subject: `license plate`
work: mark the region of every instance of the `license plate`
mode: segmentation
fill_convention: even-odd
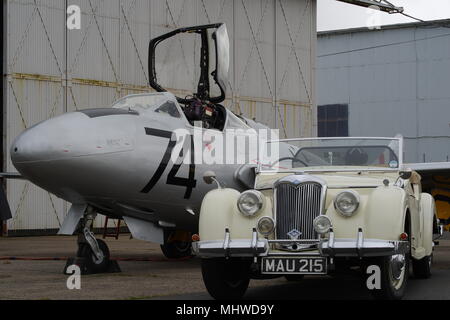
[[[272,257],[268,258],[262,258],[262,274],[327,274],[327,262],[326,258],[306,257],[302,258],[280,257]]]

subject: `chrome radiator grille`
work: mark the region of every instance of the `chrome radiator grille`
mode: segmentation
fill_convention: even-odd
[[[298,238],[299,240],[314,239],[319,238],[313,227],[313,222],[316,217],[320,215],[321,209],[321,205],[322,185],[315,182],[307,182],[297,185],[286,183],[282,183],[277,186],[275,190],[276,204],[276,239],[293,239],[288,233],[295,234],[295,230],[301,233]]]

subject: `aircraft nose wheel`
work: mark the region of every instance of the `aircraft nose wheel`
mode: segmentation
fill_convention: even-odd
[[[96,238],[96,242],[101,255],[97,256],[89,243],[84,241],[79,242],[78,245],[77,257],[68,259],[64,270],[64,274],[72,274],[68,272],[68,268],[73,265],[76,265],[80,268],[81,274],[86,275],[90,274],[105,273],[116,273],[121,272],[121,270],[117,262],[117,261],[110,260],[110,254],[109,249],[106,243],[102,240]]]
[[[96,239],[100,252],[101,250],[102,256],[99,257],[98,258],[88,243],[80,243],[78,253],[78,257],[85,259],[85,264],[86,262],[88,268],[92,270],[93,273],[99,273],[106,272],[108,268],[110,261],[110,254],[109,249],[107,245],[103,240]]]
[[[107,245],[104,240],[96,239],[94,234],[91,230],[96,214],[94,210],[89,207],[82,221],[80,221],[78,240],[78,249],[76,258],[69,258],[63,273],[68,274],[68,268],[73,265],[76,265],[80,268],[81,274],[110,273],[117,272],[122,272],[117,262],[110,260],[110,253]]]

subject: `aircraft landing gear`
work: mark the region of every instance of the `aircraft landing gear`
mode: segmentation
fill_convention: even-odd
[[[163,245],[161,245],[161,249],[165,257],[169,259],[178,259],[192,256],[191,245],[191,236],[189,232],[179,231],[165,231],[164,234],[165,241]]]
[[[72,265],[76,265],[80,267],[81,274],[85,274],[121,272],[120,268],[116,261],[111,261],[108,247],[104,240],[96,239],[94,233],[91,231],[94,219],[98,214],[89,206],[84,216],[79,225],[77,257],[68,259],[64,273],[67,273],[67,268]]]

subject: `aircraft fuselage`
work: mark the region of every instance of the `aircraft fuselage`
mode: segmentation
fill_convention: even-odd
[[[96,208],[103,214],[114,216],[129,216],[144,220],[173,224],[179,229],[195,230],[202,197],[215,186],[207,185],[202,178],[204,173],[209,170],[214,170],[219,180],[230,187],[241,188],[232,177],[239,165],[217,165],[175,164],[170,160],[175,144],[171,139],[173,130],[183,128],[192,134],[193,128],[184,117],[173,118],[153,112],[137,112],[133,110],[108,108],[86,110],[64,114],[43,122],[27,130],[18,137],[11,148],[11,158],[18,171],[26,178],[40,187],[71,203],[79,204],[86,203]],[[194,147],[193,138],[191,143],[187,143],[180,156],[189,156]]]

